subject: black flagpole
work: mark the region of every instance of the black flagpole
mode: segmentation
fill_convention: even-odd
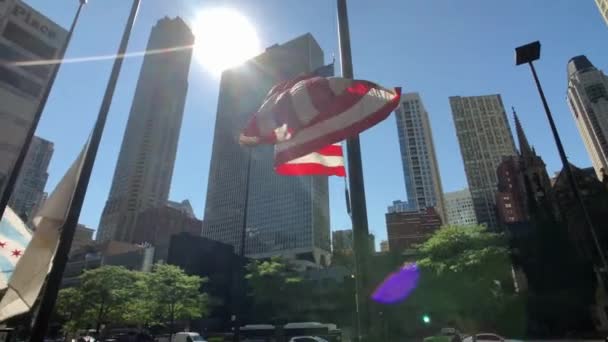
[[[38,342],[43,341],[55,303],[68,257],[72,241],[88,186],[89,181],[113,96],[130,36],[141,0],[134,0],[131,10],[112,70],[95,125],[85,155],[80,174],[62,231],[56,254],[49,274],[41,301],[38,315],[35,320],[29,342]]]
[[[244,268],[247,266],[244,264],[246,248],[246,240],[247,220],[249,200],[249,190],[252,156],[253,151],[251,147],[247,147],[247,159],[245,191],[244,195],[245,199],[245,203],[243,213],[243,220],[240,234],[240,243],[236,267],[235,278],[233,282],[233,287],[234,291],[233,298],[233,316],[234,328],[233,341],[236,342],[240,341],[240,327],[243,322],[242,316],[243,312],[242,305],[244,301],[244,295],[246,291],[244,283],[246,272]]]
[[[354,236],[354,248],[356,272],[355,276],[357,307],[358,337],[359,341],[366,341],[370,321],[368,305],[367,271],[369,248],[369,238],[367,214],[361,156],[359,137],[358,135],[347,140],[348,178],[349,182],[352,228]],[[349,78],[354,78],[351,51],[348,17],[346,0],[337,0],[337,9],[342,77]]]
[[[44,89],[43,93],[24,141],[18,156],[10,172],[6,185],[2,191],[2,195],[0,198],[0,218],[3,217],[5,209],[9,201],[31,143],[47,101],[52,87],[62,63],[67,49],[79,18],[82,8],[87,2],[87,0],[79,0],[79,6],[77,10],[65,41],[59,52],[58,57],[60,61],[52,70],[49,77],[47,85]]]

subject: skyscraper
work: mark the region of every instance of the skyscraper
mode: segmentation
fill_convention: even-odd
[[[568,64],[568,95],[569,105],[574,115],[575,121],[589,155],[598,178],[602,181],[608,171],[608,78],[602,71],[597,69],[585,56],[578,56],[571,59]]]
[[[293,177],[276,175],[273,169],[273,150],[271,146],[263,146],[250,149],[238,145],[238,136],[251,114],[259,107],[267,92],[277,81],[309,72],[323,65],[323,52],[311,34],[306,34],[283,44],[270,47],[262,54],[239,67],[228,70],[222,74],[204,218],[203,236],[235,246],[237,252],[240,248],[240,239],[245,205],[248,203],[246,222],[247,238],[245,246],[246,255],[252,257],[264,257],[279,254],[320,263],[330,254],[328,179],[323,176]],[[251,172],[247,174],[248,155],[251,154]],[[249,199],[244,198],[247,185],[249,189]]]
[[[428,114],[418,93],[407,93],[402,96],[400,105],[396,110],[397,128],[399,137],[402,163],[408,201],[412,209],[424,209],[428,207],[436,207],[440,216],[445,220],[443,193]]]
[[[423,243],[437,230],[441,227],[442,222],[434,207],[429,208],[413,211],[386,213],[385,215],[389,247],[390,251],[399,252],[414,249],[416,245]]]
[[[512,156],[516,154],[515,146],[500,94],[486,96],[460,97],[450,97],[450,103],[460,147],[474,208],[478,223],[485,224],[492,229],[498,228],[495,204],[495,197],[498,182],[496,172],[498,166],[506,156]]]
[[[51,64],[26,66],[11,65],[11,62],[55,59],[67,36],[67,31],[20,0],[0,0],[0,62],[0,96],[0,192],[2,192],[8,177],[20,152],[45,88],[49,86],[49,76],[55,65]]]
[[[608,25],[608,0],[595,0],[597,5],[600,12],[600,13]]]
[[[191,49],[181,49],[159,54],[147,55],[144,59],[117,163],[109,196],[102,214],[97,235],[97,240],[110,240],[131,241],[138,214],[148,208],[161,206],[167,204],[188,86],[188,75],[192,53]],[[147,46],[148,50],[162,49],[192,45],[195,39],[189,28],[181,18],[170,19],[166,17],[157,22],[153,28]]]
[[[332,250],[335,254],[337,252],[348,253],[353,253],[354,248],[353,247],[353,232],[351,228],[347,230],[338,230],[332,232]]]
[[[32,211],[42,199],[44,194],[44,190],[48,177],[48,167],[54,150],[53,143],[47,140],[34,136],[27,153],[20,173],[14,188],[9,204],[16,213],[26,220],[33,218],[30,216],[36,214]]]
[[[471,195],[468,189],[463,189],[463,190],[445,193],[444,197],[445,201],[447,224],[460,226],[473,225],[477,224],[477,220],[476,218]]]

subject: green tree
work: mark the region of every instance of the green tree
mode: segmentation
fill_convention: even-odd
[[[130,290],[132,294],[130,298],[123,309],[122,318],[125,323],[135,325],[141,328],[158,322],[154,318],[155,303],[152,300],[150,290],[151,282],[149,278],[151,277],[150,273],[142,272],[135,272],[135,281]]]
[[[501,329],[502,319],[499,319],[504,311],[512,311],[511,305],[516,305],[517,299],[514,292],[509,253],[505,236],[487,231],[483,226],[447,226],[439,230],[428,240],[419,247],[420,256],[417,261],[421,274],[420,282],[412,300],[418,302],[440,322],[446,324],[451,323],[464,329],[475,330],[483,328],[492,329]]]
[[[176,321],[199,318],[207,314],[208,311],[209,301],[207,294],[200,294],[201,285],[207,280],[197,276],[187,275],[182,269],[174,265],[162,264],[156,264],[152,272],[142,278],[143,284],[140,284],[144,290],[146,294],[139,298],[150,305],[139,303],[141,312],[144,312],[144,318],[153,318],[162,323],[168,322],[170,327],[171,334],[173,334]],[[146,312],[148,309],[149,317]]]
[[[85,271],[80,277],[80,290],[84,299],[83,303],[87,306],[84,316],[95,322],[97,333],[99,331],[101,324],[106,323],[121,322],[123,319],[123,315],[128,304],[132,299],[134,295],[135,284],[137,280],[136,272],[130,271],[123,267],[115,266],[104,266],[96,269]]]
[[[58,294],[56,305],[56,313],[64,320],[63,329],[64,334],[68,335],[75,334],[80,329],[86,327],[86,322],[84,319],[85,308],[84,299],[82,292],[78,287],[61,289]]]
[[[453,326],[465,332],[492,330],[508,334],[522,334],[524,325],[523,302],[514,292],[509,251],[505,235],[490,232],[480,226],[447,226],[438,230],[424,243],[416,247],[418,252],[407,256],[394,252],[373,258],[373,265],[370,269],[371,284],[379,284],[392,272],[407,263],[417,263],[420,277],[417,286],[407,299],[394,305],[372,304],[371,309],[375,316],[375,333],[379,336],[418,336],[435,333],[440,327]],[[429,323],[423,322],[427,316]]]
[[[285,321],[290,317],[296,315],[301,307],[300,305],[303,301],[303,291],[301,291],[303,280],[293,267],[286,261],[279,257],[274,257],[269,260],[262,261],[256,260],[251,261],[247,266],[247,273],[246,277],[255,309],[257,320],[269,320],[272,322],[278,322]]]

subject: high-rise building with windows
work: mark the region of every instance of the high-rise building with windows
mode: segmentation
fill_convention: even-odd
[[[386,213],[385,215],[388,239],[389,247],[390,251],[397,252],[401,252],[415,249],[417,245],[423,243],[431,237],[433,233],[441,227],[442,222],[434,207],[429,207],[425,209],[402,212]]]
[[[192,53],[192,49],[178,49],[158,54],[148,55],[144,58],[110,191],[109,197],[105,205],[99,225],[98,240],[115,240],[131,242],[139,213],[149,208],[161,206],[167,204],[188,87],[188,76]],[[154,50],[193,45],[194,37],[186,23],[179,17],[172,19],[165,17],[157,22],[153,28],[147,46],[147,50]]]
[[[584,56],[578,56],[571,59],[568,64],[568,101],[579,131],[588,153],[597,176],[602,181],[608,173],[608,78],[602,71],[598,69]]]
[[[496,171],[504,157],[517,155],[515,146],[500,94],[486,96],[460,97],[450,97],[450,103],[460,147],[474,208],[478,223],[487,225],[490,229],[497,229],[498,225],[495,202],[498,181]]]
[[[608,0],[595,0],[597,5],[600,12],[600,13],[608,25]]]
[[[7,179],[20,152],[45,88],[49,85],[49,77],[55,65],[12,65],[10,62],[54,59],[58,57],[59,52],[67,37],[67,31],[20,0],[1,0],[0,5],[0,62],[0,96],[0,192],[4,189]]]
[[[28,220],[32,219],[35,214],[34,210],[39,202],[43,199],[44,191],[48,177],[48,168],[54,149],[54,144],[47,140],[34,136],[31,143],[12,194],[9,204],[14,211],[27,222]]]
[[[428,114],[418,93],[408,93],[402,95],[400,105],[395,111],[406,190],[409,204],[415,209],[424,209],[428,207],[435,207],[440,216],[445,220],[442,186],[438,166]]]
[[[447,224],[452,225],[460,226],[475,225],[477,222],[473,205],[473,201],[470,193],[468,189],[464,189],[459,191],[449,192],[444,194],[446,212]]]
[[[332,232],[332,252],[337,253],[335,252],[348,253],[352,253],[354,249],[353,232],[351,228],[347,230],[338,230]]]
[[[395,200],[392,205],[388,206],[387,208],[387,212],[389,213],[402,212],[416,210],[416,209],[415,205],[413,205],[407,202],[408,201]]]
[[[277,175],[274,171],[272,146],[262,146],[250,149],[238,145],[238,136],[250,116],[260,105],[269,89],[278,81],[310,72],[323,65],[323,52],[312,35],[306,34],[283,44],[272,46],[260,55],[241,66],[226,71],[222,74],[204,217],[203,236],[229,244],[240,250],[242,225],[246,224],[246,233],[245,255],[258,258],[276,255],[282,255],[321,264],[328,261],[330,246],[328,179],[324,176],[291,177]],[[249,175],[247,172],[248,158],[252,158]],[[249,198],[244,197],[248,186]],[[247,216],[245,221],[244,214],[247,204]]]
[[[389,247],[389,243],[388,240],[384,240],[380,242],[380,252],[388,252],[390,251]]]

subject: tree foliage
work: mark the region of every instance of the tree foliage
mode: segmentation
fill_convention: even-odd
[[[438,230],[424,243],[418,246],[416,254],[405,256],[395,252],[374,258],[372,270],[372,283],[379,284],[387,275],[406,263],[417,263],[420,275],[416,289],[402,302],[391,305],[373,304],[373,309],[380,318],[376,328],[378,334],[396,336],[417,336],[434,333],[441,327],[452,326],[470,332],[485,330],[519,334],[522,328],[522,301],[514,292],[509,253],[506,238],[501,234],[490,232],[480,226],[447,226]],[[424,323],[421,318],[426,315],[430,317],[430,323]]]
[[[291,314],[298,311],[302,293],[300,285],[302,284],[303,279],[290,264],[278,257],[274,257],[269,260],[262,261],[254,260],[247,265],[247,273],[246,278],[250,288],[250,294],[256,307],[256,311],[262,312],[273,321],[285,320]]]
[[[101,324],[117,322],[122,321],[122,316],[129,302],[133,298],[134,292],[134,287],[137,277],[136,273],[119,266],[105,266],[100,268],[85,271],[80,278],[80,288],[83,297],[86,301],[88,313],[93,316],[98,331]]]
[[[418,300],[441,321],[446,324],[451,322],[474,331],[483,327],[495,329],[499,329],[501,312],[514,301],[514,290],[507,241],[503,235],[489,232],[483,226],[448,226],[439,230],[428,240],[419,247],[420,256],[417,261],[421,274],[420,284],[414,294],[414,300]]]
[[[145,303],[140,303],[141,307],[148,310],[149,315],[159,322],[168,322],[173,330],[174,321],[199,318],[207,314],[208,308],[208,295],[199,293],[202,283],[207,280],[196,276],[191,276],[186,274],[183,270],[176,266],[165,264],[157,264],[151,273],[147,274],[143,279],[143,283],[146,295],[141,298]]]
[[[64,329],[66,333],[73,333],[79,329],[90,328],[89,323],[94,322],[98,329],[102,324],[119,325],[132,325],[143,327],[154,324],[167,324],[172,327],[175,321],[199,318],[207,314],[208,302],[207,295],[200,292],[201,286],[205,280],[197,276],[190,276],[177,266],[160,264],[154,267],[153,272],[149,273],[128,270],[122,267],[114,266],[106,266],[96,269],[87,271],[80,276],[80,282],[77,287],[62,289],[59,293],[56,310],[59,315],[65,320]]]

